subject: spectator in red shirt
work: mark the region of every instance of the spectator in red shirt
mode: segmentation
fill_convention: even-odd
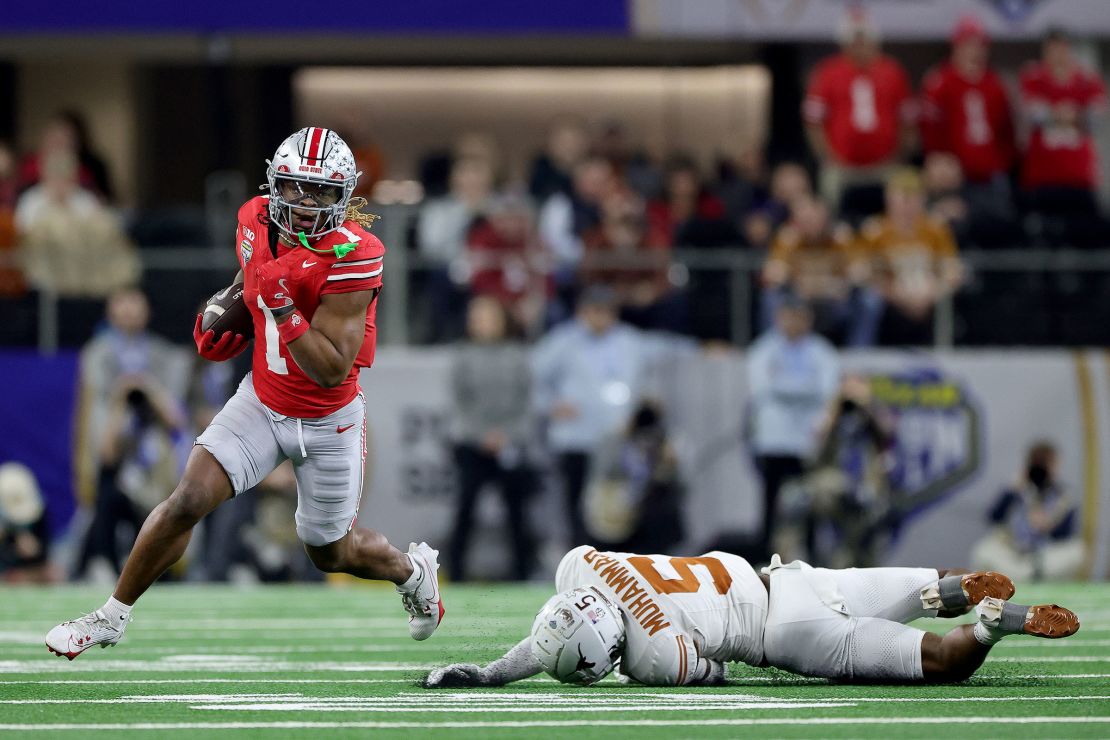
[[[923,147],[927,155],[939,152],[953,154],[957,159],[966,182],[965,193],[975,214],[988,212],[998,219],[1012,217],[1012,198],[1008,183],[1008,175],[1015,158],[1014,129],[1008,96],[999,75],[989,67],[989,37],[980,22],[974,16],[967,16],[959,21],[952,33],[952,52],[949,60],[928,73],[923,84],[921,132]]]
[[[1070,37],[1064,31],[1052,30],[1043,40],[1041,61],[1029,64],[1022,72],[1020,80],[1023,110],[1032,127],[1024,159],[1021,182],[1030,197],[1030,206],[1050,219],[1096,218],[1098,212],[1094,194],[1097,184],[1097,153],[1091,131],[1092,119],[1105,110],[1106,92],[1102,81],[1095,73],[1081,68],[1074,56]]]
[[[470,288],[472,296],[488,296],[497,300],[517,325],[529,332],[538,329],[549,290],[543,262],[543,251],[535,228],[535,212],[529,197],[518,193],[508,193],[492,197],[486,209],[486,217],[477,222],[470,231],[467,239],[468,259],[471,271]]]
[[[821,192],[828,202],[839,203],[841,216],[854,221],[883,209],[882,183],[892,167],[912,143],[914,110],[909,79],[901,66],[892,58],[881,53],[878,30],[860,12],[851,12],[840,33],[842,52],[824,60],[814,69],[803,105],[803,116],[810,145],[821,164]]]

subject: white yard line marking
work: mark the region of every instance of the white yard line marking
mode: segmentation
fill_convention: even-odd
[[[1021,641],[1016,640],[1012,641],[1004,640],[998,643],[994,648],[1020,648],[1024,649],[1033,648],[1049,648],[1060,649],[1073,648],[1106,647],[1110,646],[1110,639],[1098,639],[1068,638],[1067,639],[1051,640]]]
[[[333,637],[320,637],[315,639],[327,640],[329,644],[316,645],[306,644],[301,635],[297,636],[298,645],[291,646],[282,644],[252,645],[250,654],[377,653],[443,652],[441,647],[413,644],[410,637],[406,634],[396,636],[397,643],[335,647]],[[163,655],[170,654],[174,651],[187,651],[186,654],[223,655],[217,650],[198,647],[194,639],[186,639],[179,633],[170,638],[145,634],[127,635],[126,646],[135,649],[156,649]],[[1004,640],[994,647],[1008,651],[1023,650],[1081,651],[1093,647],[1110,647],[1110,639],[1078,639],[1071,638],[1062,640]],[[0,645],[7,645],[27,651],[34,651],[42,647],[45,633],[31,632],[0,632]],[[239,636],[215,635],[198,631],[194,636],[209,642],[216,640],[225,640],[241,643],[243,638]],[[470,637],[484,637],[476,634]]]
[[[141,704],[160,703],[165,704],[184,703],[201,710],[299,711],[430,712],[522,712],[615,711],[685,711],[757,709],[836,708],[856,706],[860,703],[894,703],[1054,701],[1110,701],[1110,695],[1010,697],[849,697],[809,699],[730,693],[678,693],[617,692],[591,696],[585,692],[557,691],[543,694],[452,692],[429,691],[420,693],[403,693],[398,697],[312,697],[296,693],[217,694],[167,694],[131,695],[108,699],[80,699],[64,698],[0,700],[0,705]]]
[[[45,633],[34,631],[0,631],[0,644],[11,645],[43,645]]]
[[[438,665],[434,663],[344,663],[329,661],[308,661],[302,662],[275,660],[264,658],[252,659],[248,656],[228,656],[216,655],[175,655],[149,661],[100,659],[72,662],[46,658],[39,660],[0,660],[0,674],[121,671],[142,672],[207,672],[230,673],[294,672],[318,671],[323,672],[381,672],[426,671]]]
[[[991,656],[986,659],[990,662],[1023,663],[1110,663],[1110,656],[1035,656],[1001,657]]]
[[[222,630],[257,631],[289,631],[298,632],[322,630],[361,629],[383,628],[404,629],[406,622],[400,615],[394,618],[369,617],[365,618],[302,618],[278,618],[268,617],[256,619],[246,618],[182,619],[180,610],[172,618],[162,619],[138,610],[136,618],[130,629],[146,627],[162,630],[185,630],[210,633]],[[29,620],[4,620],[5,627],[17,631],[42,629],[44,634],[53,624],[45,624],[43,619]],[[460,627],[465,626],[471,629],[479,629],[485,626],[480,620],[471,619],[460,622]],[[74,614],[59,614],[59,618],[74,618]],[[512,620],[521,622],[531,619],[523,614],[520,620]],[[36,606],[36,613],[44,613],[42,609]]]
[[[1085,673],[1081,674],[1033,674],[1011,675],[981,675],[977,674],[973,677],[980,678],[984,678],[993,680],[998,679],[1019,679],[1023,680],[1036,679],[1075,679],[1110,678],[1110,673]]]
[[[364,645],[347,647],[300,645],[295,646],[277,645],[258,645],[250,647],[251,655],[283,655],[306,654],[399,653],[403,654],[418,653],[429,653],[442,654],[444,648],[431,645],[392,646],[384,645]],[[217,648],[211,650],[209,645],[199,646],[191,642],[180,644],[162,641],[150,641],[143,644],[133,641],[128,641],[127,646],[136,650],[156,650],[161,656],[184,655],[202,655],[210,658],[225,655]],[[30,652],[39,653],[44,645],[43,635],[38,635],[32,644],[22,645],[17,648]],[[242,649],[242,640],[236,642],[236,649]],[[411,638],[406,635],[406,639],[411,642]],[[206,642],[212,642],[206,638]]]
[[[138,679],[46,679],[24,680],[0,680],[0,685],[113,685],[136,684],[149,685],[238,684],[277,684],[300,685],[334,684],[349,685],[376,684],[414,684],[413,678],[365,679],[354,678],[346,679],[320,678],[267,678],[185,678],[163,679],[146,678]],[[977,674],[973,678],[987,680],[1010,679],[1026,680],[1037,679],[1067,680],[1110,679],[1110,673],[1048,674]],[[788,678],[761,676],[735,677],[729,680],[731,685],[738,687],[751,683],[773,684],[819,683],[825,679],[810,679],[802,677]],[[555,685],[554,679],[539,678],[520,681],[513,685]],[[610,686],[607,682],[602,688]]]
[[[498,713],[513,714],[517,713],[626,712],[637,712],[738,711],[742,710],[753,711],[784,709],[850,708],[857,705],[847,701],[833,702],[772,701],[754,702],[708,703],[695,705],[660,706],[646,702],[623,704],[591,704],[561,703],[556,706],[468,705],[456,704],[444,706],[426,705],[415,707],[400,707],[395,704],[380,705],[341,702],[331,703],[321,703],[312,701],[276,703],[190,705],[189,709],[215,711],[270,711],[321,712],[336,713],[343,712],[405,714],[444,713],[449,714]]]
[[[598,719],[568,720],[418,722],[394,721],[314,722],[310,721],[248,722],[186,722],[102,723],[56,723],[44,724],[10,723],[0,724],[0,730],[23,731],[89,731],[259,729],[417,729],[548,728],[571,727],[656,727],[797,725],[802,726],[871,725],[947,725],[980,724],[1018,725],[1033,724],[1110,724],[1110,716],[1071,717],[1063,716],[1038,716],[1034,717],[927,717],[788,718],[652,719],[604,720]]]
[[[155,685],[172,684],[344,684],[414,684],[413,679],[298,679],[264,678],[251,679],[235,678],[195,678],[191,679],[72,679],[50,680],[1,680],[0,685],[58,685],[151,684]],[[538,683],[554,683],[553,679],[549,681],[524,681],[519,683],[533,684]]]

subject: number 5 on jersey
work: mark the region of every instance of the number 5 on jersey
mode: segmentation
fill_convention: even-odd
[[[700,565],[704,567],[708,573],[717,592],[722,595],[727,593],[732,583],[731,576],[722,562],[714,557],[674,557],[669,559],[669,563],[677,574],[678,578],[667,578],[657,570],[651,557],[633,556],[627,560],[659,594],[669,594],[696,593],[700,588],[702,582],[691,567]]]

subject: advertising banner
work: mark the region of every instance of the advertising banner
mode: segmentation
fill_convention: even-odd
[[[632,22],[635,35],[654,36],[834,41],[847,8],[862,7],[885,38],[896,40],[924,40],[947,39],[958,18],[971,13],[977,16],[994,39],[1023,39],[1040,37],[1049,27],[1060,26],[1082,36],[1098,36],[1110,32],[1110,15],[1103,0],[960,0],[869,0],[862,2],[843,0],[701,0],[697,2],[675,2],[671,0],[632,0]]]
[[[1081,528],[1090,550],[1090,575],[1105,579],[1110,558],[1110,362],[1103,351],[953,351],[940,353],[890,352],[849,353],[842,357],[843,368],[868,377],[873,394],[894,420],[895,442],[887,456],[892,495],[902,515],[898,533],[883,559],[890,564],[962,565],[987,527],[987,513],[1003,487],[1018,479],[1029,444],[1050,439],[1061,451],[1061,476],[1081,510]],[[454,476],[450,450],[450,350],[384,350],[373,369],[364,371],[363,386],[377,389],[369,416],[368,488],[359,520],[388,533],[395,542],[426,539],[446,545],[453,516]],[[674,353],[658,371],[658,387],[688,489],[685,507],[688,550],[696,549],[722,533],[755,533],[762,516],[762,488],[745,442],[748,405],[744,359],[741,353]],[[552,548],[565,540],[561,499],[550,485],[537,494],[532,506],[535,528]],[[490,517],[490,538],[474,537],[476,560],[503,535]]]

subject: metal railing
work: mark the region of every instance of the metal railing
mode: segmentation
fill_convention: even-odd
[[[379,317],[380,340],[386,344],[411,344],[411,275],[435,267],[412,251],[407,238],[417,207],[396,205],[372,207],[384,217],[373,230],[388,247],[388,289],[383,292]],[[683,266],[687,272],[718,272],[728,275],[728,294],[719,299],[726,302],[732,341],[741,347],[751,341],[755,325],[753,320],[754,290],[765,259],[763,252],[745,247],[703,249],[677,248],[670,255],[674,264]],[[1110,273],[1110,250],[1069,250],[1015,249],[1011,250],[966,251],[960,254],[970,276],[998,272],[1021,273]],[[160,248],[141,250],[141,259],[145,273],[208,270],[222,276],[231,276],[238,267],[233,250],[228,247]],[[58,297],[48,291],[39,291],[37,300],[38,322],[38,346],[41,351],[52,352],[58,347]],[[935,314],[935,345],[940,348],[953,346],[957,316],[953,298],[949,297],[938,304]],[[639,264],[640,269],[659,266],[657,262]],[[620,265],[629,266],[628,259],[622,256]]]

